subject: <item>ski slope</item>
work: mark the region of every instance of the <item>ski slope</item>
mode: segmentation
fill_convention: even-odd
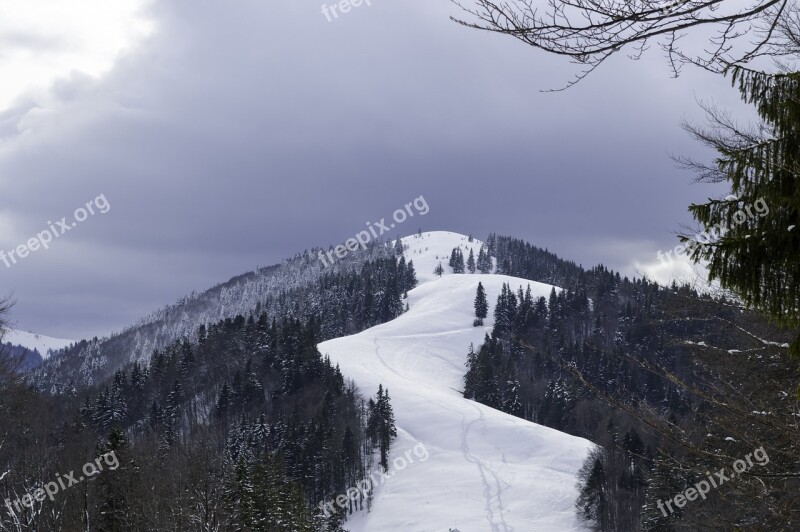
[[[530,285],[534,296],[549,296],[552,286],[503,275],[445,274],[441,279],[431,273],[440,261],[447,272],[450,250],[461,245],[466,260],[471,246],[476,257],[481,244],[457,233],[435,232],[404,238],[406,261],[413,259],[420,285],[408,294],[409,311],[392,321],[355,335],[323,342],[318,349],[340,365],[345,377],[353,379],[365,396],[374,396],[380,383],[389,390],[399,435],[390,452],[392,461],[404,455],[414,458],[411,464],[392,467],[391,476],[377,487],[371,511],[354,513],[344,525],[349,531],[447,532],[451,529],[463,532],[557,532],[583,529],[575,517],[576,477],[592,443],[508,415],[463,398],[462,393],[466,356],[471,342],[478,348],[486,332],[491,332],[493,307],[503,283],[511,283],[512,288]],[[491,307],[484,327],[473,327],[473,303],[479,280],[484,285]],[[424,453],[405,454],[421,444],[426,449],[427,459],[418,458]]]
[[[75,343],[71,340],[59,339],[28,332],[11,329],[7,331],[5,335],[2,339],[3,343],[10,343],[13,345],[20,345],[31,350],[38,350],[39,354],[46,360],[52,351],[56,351]]]

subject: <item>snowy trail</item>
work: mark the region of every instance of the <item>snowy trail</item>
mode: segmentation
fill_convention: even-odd
[[[493,305],[504,281],[515,287],[530,285],[535,296],[548,296],[552,286],[499,275],[446,275],[440,279],[430,274],[440,259],[447,270],[447,257],[455,246],[472,246],[477,255],[480,242],[468,244],[465,236],[441,232],[407,239],[406,260],[413,259],[421,284],[408,295],[410,310],[393,321],[352,336],[320,343],[319,350],[340,365],[345,376],[355,381],[364,395],[374,395],[380,383],[389,390],[399,433],[390,458],[396,460],[421,442],[430,454],[427,459],[416,458],[406,467],[392,467],[393,473],[377,491],[371,511],[353,514],[345,525],[351,532],[382,531],[435,532],[457,529],[461,532],[553,532],[582,530],[575,517],[575,476],[592,444],[586,441],[522,420],[467,400],[461,395],[467,350],[472,342],[477,349],[493,322],[486,319],[486,327],[472,327],[474,297],[478,282],[482,282]]]

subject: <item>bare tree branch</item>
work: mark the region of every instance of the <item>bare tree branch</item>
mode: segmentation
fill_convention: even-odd
[[[583,79],[609,57],[629,47],[634,49],[628,56],[637,60],[652,41],[657,41],[664,52],[673,74],[677,76],[683,64],[693,64],[717,72],[722,72],[735,65],[742,65],[762,56],[784,56],[796,53],[800,47],[800,16],[795,8],[795,0],[509,0],[502,1],[490,0],[451,0],[465,12],[465,18],[450,18],[465,27],[509,35],[535,48],[566,57],[582,67],[581,72],[567,87]],[[715,31],[704,50],[690,52],[679,46],[681,39],[690,33],[699,31],[703,26]]]

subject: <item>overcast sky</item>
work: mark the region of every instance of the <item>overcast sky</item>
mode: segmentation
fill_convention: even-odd
[[[505,37],[465,29],[448,20],[457,10],[446,0],[375,0],[329,22],[315,0],[163,1],[15,0],[0,7],[0,109],[0,249],[8,252],[102,194],[110,208],[81,222],[54,241],[8,267],[0,261],[0,290],[15,295],[14,321],[20,329],[71,339],[108,334],[193,290],[201,290],[260,265],[270,265],[307,248],[339,243],[422,194],[431,210],[400,225],[392,234],[447,229],[483,237],[490,231],[519,237],[590,267],[601,262],[624,273],[668,274],[656,268],[656,251],[673,248],[688,205],[725,191],[696,183],[668,157],[670,153],[708,157],[678,126],[683,117],[699,122],[698,98],[737,108],[737,95],[726,80],[693,69],[674,80],[657,49],[636,63],[620,57],[576,87],[560,93],[542,93],[569,80],[575,68]]]

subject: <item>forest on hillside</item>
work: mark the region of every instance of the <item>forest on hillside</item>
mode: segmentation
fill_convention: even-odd
[[[799,485],[794,470],[800,454],[796,398],[798,363],[787,356],[788,343],[794,336],[733,300],[698,293],[689,286],[662,287],[645,279],[628,280],[601,266],[586,271],[521,241],[493,235],[487,240],[487,253],[498,258],[498,272],[564,287],[562,291],[553,290],[549,298],[532,299],[525,287],[505,286],[494,307],[495,328],[481,346],[469,346],[464,396],[522,418],[586,438],[600,445],[583,470],[578,511],[587,523],[598,530],[665,530],[734,529],[745,526],[786,530],[798,522],[794,495]],[[658,506],[707,477],[708,472],[728,467],[757,449],[764,449],[768,462],[707,495],[702,504],[665,511]],[[480,298],[476,293],[476,316]]]

